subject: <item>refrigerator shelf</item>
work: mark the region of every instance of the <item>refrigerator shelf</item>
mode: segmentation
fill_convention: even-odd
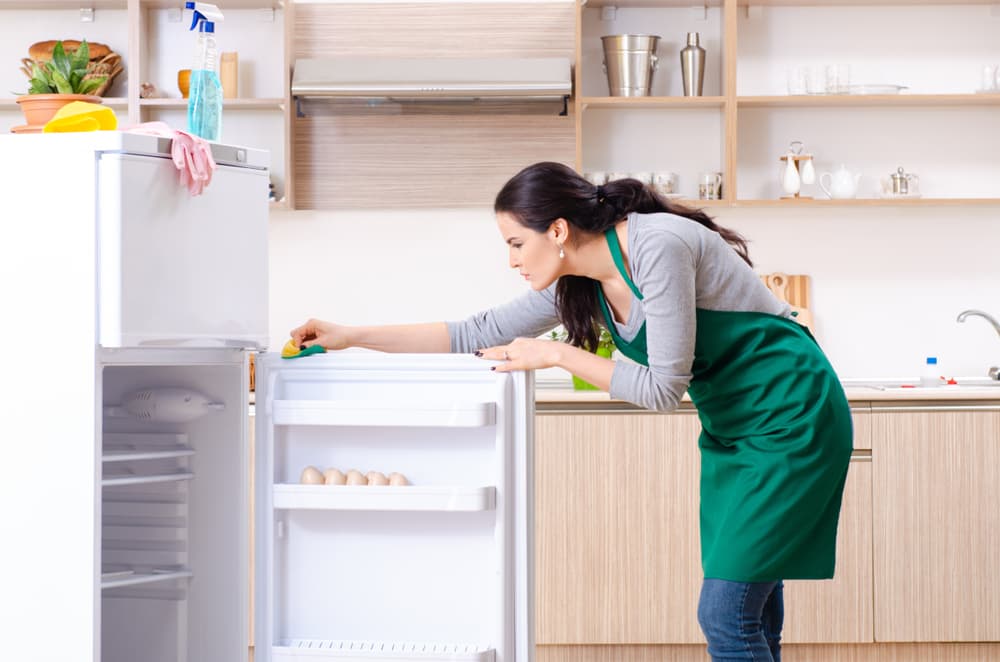
[[[182,446],[175,448],[162,448],[158,449],[146,448],[105,448],[102,457],[102,461],[106,463],[143,460],[166,459],[184,457],[194,455],[195,451],[191,448]]]
[[[281,509],[373,510],[378,511],[486,511],[495,509],[496,488],[492,486],[474,487],[432,486],[357,486],[278,484],[273,487],[273,508]]]
[[[104,477],[100,483],[104,487],[158,483],[165,482],[190,480],[194,477],[194,473],[183,471],[171,473],[150,475],[128,474],[115,474]]]
[[[347,662],[355,660],[362,662],[369,662],[373,660],[410,660],[416,662],[459,662],[495,662],[495,649],[466,644],[368,642],[325,640],[311,640],[293,639],[279,642],[277,646],[272,646],[272,662],[296,662],[303,660],[310,662]]]
[[[164,571],[154,570],[151,572],[139,572],[123,576],[112,576],[106,579],[102,580],[101,586],[102,590],[106,589],[140,585],[193,577],[193,572],[187,569],[176,569],[178,570]]]
[[[480,427],[494,425],[496,417],[496,406],[494,402],[458,402],[447,400],[383,401],[377,400],[274,400],[272,415],[274,425],[408,426],[427,427]]]

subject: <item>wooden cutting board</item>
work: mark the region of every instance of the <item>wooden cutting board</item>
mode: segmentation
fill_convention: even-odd
[[[792,308],[793,312],[797,313],[796,320],[805,326],[815,335],[815,330],[812,316],[809,306],[809,299],[810,279],[808,275],[794,274],[786,274],[782,272],[759,275],[762,281],[775,296],[788,303]]]

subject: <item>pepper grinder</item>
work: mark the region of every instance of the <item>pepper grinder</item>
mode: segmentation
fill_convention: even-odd
[[[687,35],[687,45],[680,52],[684,96],[702,96],[705,59],[705,49],[699,46],[699,33],[690,31]]]

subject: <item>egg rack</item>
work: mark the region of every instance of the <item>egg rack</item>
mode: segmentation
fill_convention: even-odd
[[[186,482],[195,476],[187,465],[195,453],[184,434],[146,433],[104,433],[102,450],[102,519],[101,588],[105,598],[144,597],[184,599],[184,590],[168,589],[143,595],[134,588],[186,580],[194,575],[187,566],[187,533],[189,510]],[[146,490],[134,489],[140,485],[148,486]]]
[[[374,659],[385,660],[410,660],[424,662],[495,662],[495,653],[494,649],[466,644],[420,643],[367,642],[328,640],[315,640],[295,639],[280,642],[272,648],[272,662],[296,662],[300,660],[306,660],[310,662],[358,660],[364,662]]]

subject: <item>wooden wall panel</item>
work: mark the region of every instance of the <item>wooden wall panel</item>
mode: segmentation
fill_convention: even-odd
[[[573,165],[576,153],[574,113],[560,117],[557,104],[496,107],[462,103],[434,106],[390,103],[374,106],[310,102],[303,107],[308,117],[293,120],[294,196],[296,209],[490,207],[501,184],[523,167],[537,161],[550,160]],[[568,57],[572,63],[575,56],[575,8],[572,2],[524,3],[425,3],[345,4],[296,4],[292,58],[329,56],[420,57]]]

